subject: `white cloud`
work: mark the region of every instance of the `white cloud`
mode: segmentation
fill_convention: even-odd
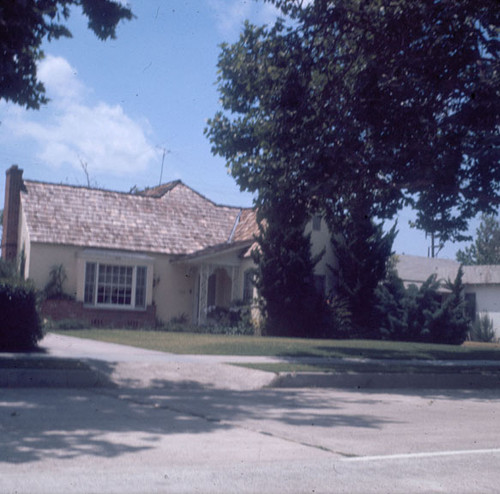
[[[3,121],[4,127],[11,131],[16,137],[27,138],[35,142],[38,150],[37,158],[48,165],[56,167],[69,164],[76,168],[80,168],[80,159],[88,164],[89,170],[119,176],[145,171],[150,163],[158,159],[158,152],[147,138],[147,128],[130,118],[119,105],[113,106],[103,102],[92,105],[86,104],[85,99],[91,91],[78,79],[76,70],[63,58],[48,56],[39,65],[39,77],[44,83],[51,102],[36,115],[29,112],[13,112]]]
[[[208,4],[214,13],[219,31],[225,36],[235,37],[240,31],[245,20],[249,20],[257,25],[266,24],[273,24],[281,12],[269,3],[257,2],[254,0],[208,0]]]
[[[37,71],[39,79],[44,83],[47,94],[51,99],[51,103],[55,103],[61,106],[82,101],[87,91],[81,81],[78,80],[76,71],[69,63],[66,59],[49,55],[44,59],[40,63]]]

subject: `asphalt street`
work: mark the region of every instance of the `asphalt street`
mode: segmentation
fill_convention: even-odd
[[[269,389],[256,386],[255,374],[250,373],[248,386],[243,384],[243,373],[236,376],[237,386],[227,386],[232,367],[220,363],[167,361],[158,355],[149,361],[141,351],[140,357],[118,356],[117,348],[99,344],[98,354],[113,356],[102,360],[119,384],[115,387],[81,388],[0,388],[0,493],[165,493],[190,492],[320,493],[494,493],[500,490],[500,390],[367,390],[362,392],[336,389]],[[224,368],[222,382],[214,377]],[[76,354],[79,341],[70,341]],[[146,379],[147,372],[154,372],[154,378]],[[197,380],[205,372],[212,377]]]

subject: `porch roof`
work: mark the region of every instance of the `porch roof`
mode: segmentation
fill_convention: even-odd
[[[230,243],[226,243],[208,247],[199,251],[190,254],[178,256],[170,261],[173,263],[195,263],[207,260],[212,260],[215,258],[219,258],[225,255],[237,253],[237,258],[242,258],[247,257],[246,254],[254,242],[252,238],[251,240],[246,240],[234,241]]]

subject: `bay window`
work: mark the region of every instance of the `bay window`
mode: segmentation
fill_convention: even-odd
[[[147,279],[147,266],[139,265],[133,265],[111,264],[104,262],[98,262],[86,261],[85,266],[84,299],[85,304],[90,305],[107,307],[145,309],[146,305]]]

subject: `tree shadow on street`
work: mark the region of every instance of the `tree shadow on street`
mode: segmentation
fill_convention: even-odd
[[[390,421],[376,415],[353,413],[345,409],[341,399],[336,401],[324,400],[321,394],[294,390],[276,390],[270,389],[237,391],[204,386],[189,380],[174,382],[157,378],[146,388],[131,379],[118,387],[106,386],[77,389],[62,388],[58,389],[31,388],[2,390],[0,397],[0,424],[2,439],[0,462],[18,464],[53,459],[73,459],[88,456],[111,458],[153,450],[166,438],[174,449],[183,435],[197,435],[200,441],[208,441],[211,433],[245,429],[260,434],[273,435],[276,429],[284,440],[311,427],[321,427],[331,435],[337,427],[347,427],[377,430]],[[105,364],[108,373],[112,372],[114,364]]]

